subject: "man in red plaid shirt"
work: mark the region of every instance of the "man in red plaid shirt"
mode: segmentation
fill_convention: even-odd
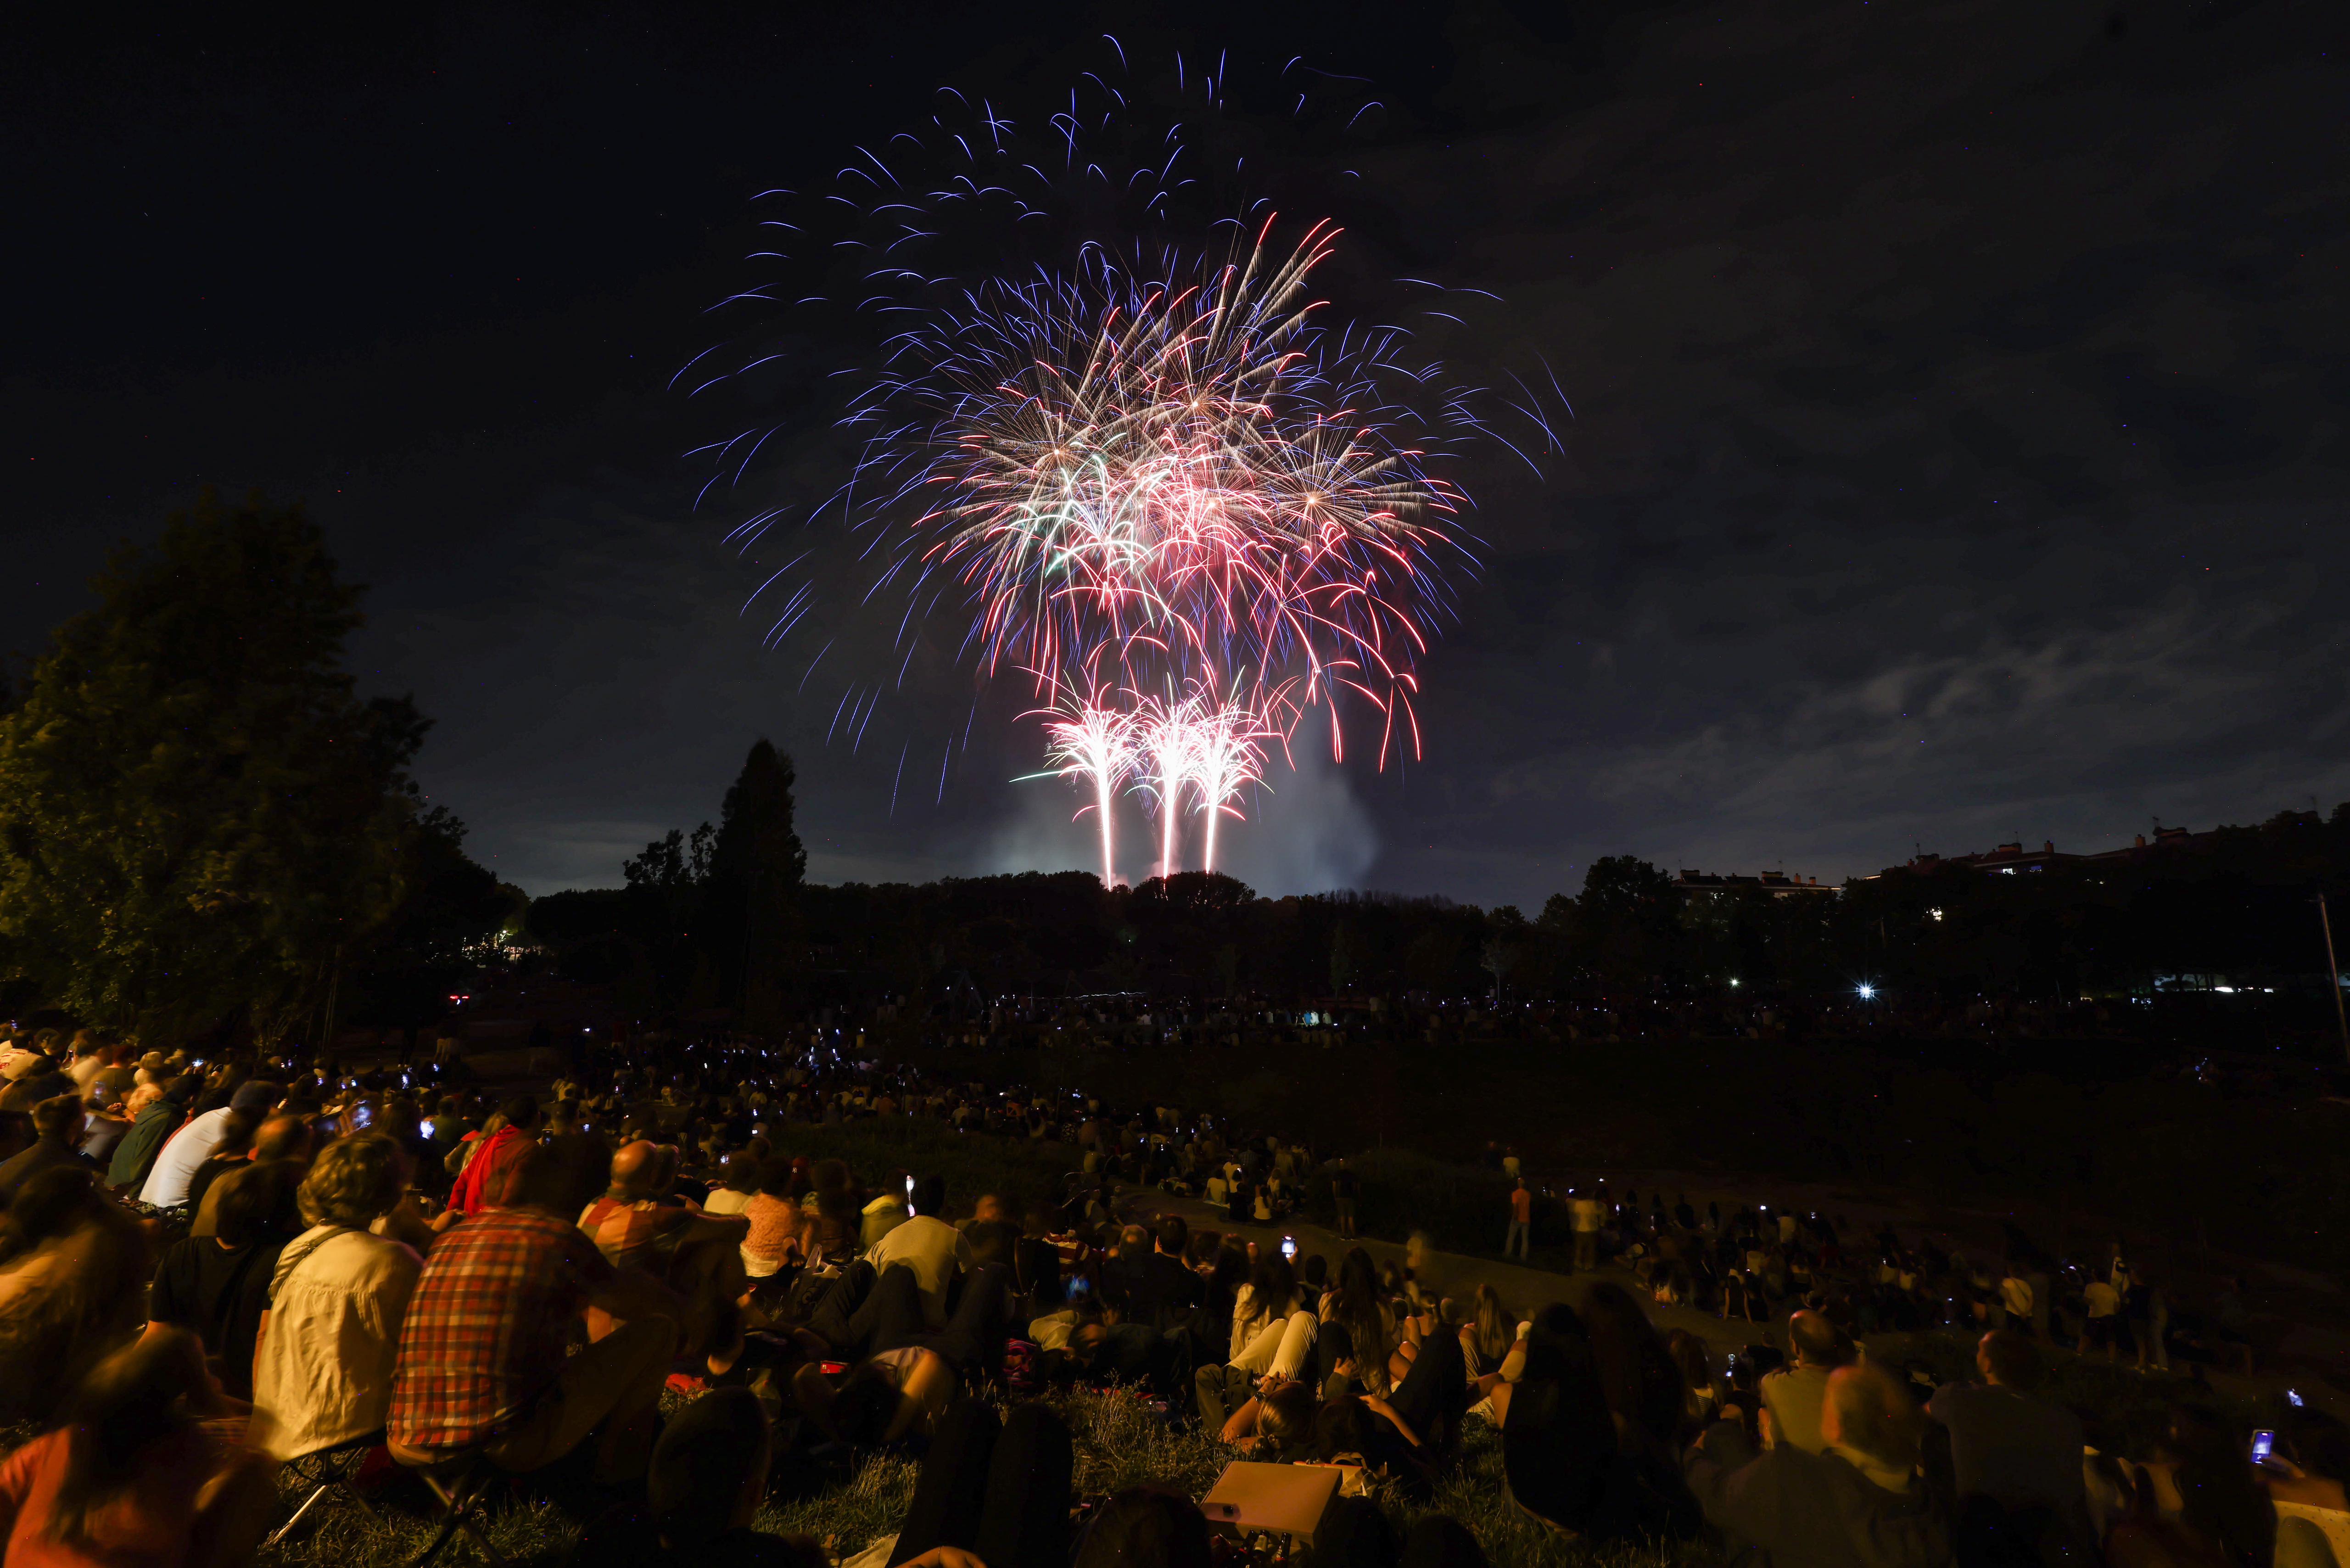
[[[450,1230],[432,1247],[403,1323],[387,1434],[395,1459],[422,1465],[477,1448],[504,1470],[526,1474],[559,1459],[600,1428],[594,1480],[602,1484],[630,1480],[643,1474],[658,1427],[658,1400],[678,1343],[679,1303],[661,1284],[639,1272],[616,1272],[582,1231],[551,1206],[561,1202],[560,1170],[535,1146],[515,1164],[492,1206]],[[565,1354],[589,1305],[621,1322],[575,1356]]]

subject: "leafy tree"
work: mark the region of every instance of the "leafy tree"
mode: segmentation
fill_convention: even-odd
[[[1572,942],[1577,959],[1604,982],[1618,987],[1644,990],[1678,969],[1679,895],[1670,877],[1660,869],[1632,856],[1600,857],[1589,867],[1581,894],[1575,902]]]
[[[479,964],[469,949],[508,928],[518,928],[529,901],[520,889],[503,883],[463,853],[464,824],[443,807],[434,806],[417,816],[405,846],[404,896],[399,907],[354,958],[343,989],[348,1002],[337,1011],[359,1023],[416,1028],[446,1013],[450,993],[471,984]]]
[[[225,506],[210,495],[172,523],[151,550],[120,552],[94,582],[99,605],[62,626],[0,726],[0,940],[8,966],[83,1016],[169,1038],[203,1031],[242,1014],[260,1036],[273,1041],[318,1020],[347,951],[400,906],[420,805],[407,769],[427,725],[406,700],[359,701],[342,662],[346,638],[361,624],[359,589],[338,580],[318,529],[296,507]]]

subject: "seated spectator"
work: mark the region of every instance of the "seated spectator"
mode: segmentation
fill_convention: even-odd
[[[810,1189],[803,1206],[813,1210],[814,1224],[808,1247],[809,1256],[833,1260],[844,1259],[864,1250],[859,1230],[864,1199],[856,1189],[847,1163],[833,1158],[815,1161],[808,1169]],[[837,1099],[827,1103],[837,1106]]]
[[[312,1133],[309,1125],[296,1116],[279,1114],[262,1123],[255,1132],[250,1158],[210,1182],[195,1207],[189,1232],[192,1236],[216,1235],[218,1209],[232,1189],[249,1182],[265,1185],[273,1228],[289,1238],[305,1228],[295,1195],[307,1168]]]
[[[884,1189],[865,1202],[859,1213],[857,1244],[858,1251],[869,1252],[891,1231],[905,1221],[910,1213],[903,1192]]]
[[[513,1097],[499,1107],[497,1127],[473,1141],[463,1165],[455,1177],[448,1197],[444,1216],[460,1218],[478,1211],[488,1205],[486,1194],[501,1189],[511,1167],[529,1149],[535,1148],[542,1114],[536,1097],[525,1095]]]
[[[1821,1414],[1826,1384],[1833,1371],[1851,1359],[1849,1342],[1824,1314],[1807,1310],[1791,1314],[1786,1330],[1794,1365],[1764,1375],[1758,1392],[1769,1424],[1763,1434],[1764,1447],[1791,1446],[1814,1455],[1825,1451],[1826,1441],[1821,1431]]]
[[[27,1180],[0,1220],[0,1423],[51,1421],[85,1376],[142,1322],[143,1289],[151,1258],[143,1231],[83,1171],[60,1166]]]
[[[1492,1285],[1481,1282],[1476,1288],[1471,1319],[1461,1327],[1459,1335],[1468,1375],[1474,1380],[1497,1374],[1502,1361],[1516,1340],[1517,1322],[1504,1308]]]
[[[107,1175],[107,1184],[118,1191],[141,1191],[166,1140],[183,1124],[187,1108],[202,1090],[202,1079],[184,1074],[155,1087],[158,1093],[135,1113],[130,1128],[116,1147]],[[162,1061],[158,1054],[155,1064],[160,1068]]]
[[[747,1276],[753,1280],[766,1279],[806,1258],[810,1221],[801,1203],[787,1195],[794,1164],[787,1156],[775,1155],[761,1162],[756,1188],[742,1213],[749,1227],[739,1247]]]
[[[547,1116],[549,1135],[544,1146],[545,1152],[562,1174],[561,1189],[565,1212],[576,1213],[596,1200],[608,1185],[612,1145],[601,1130],[588,1119],[583,1107],[575,1097],[558,1097]]]
[[[426,1261],[410,1302],[395,1364],[388,1431],[394,1458],[408,1465],[433,1463],[477,1448],[506,1471],[526,1474],[559,1459],[600,1428],[593,1474],[598,1484],[618,1484],[643,1474],[658,1425],[658,1402],[678,1340],[679,1302],[643,1272],[617,1271],[569,1219],[550,1207],[562,1199],[561,1173],[539,1155],[525,1155],[509,1169],[505,1191],[489,1195],[494,1205],[442,1234]],[[590,1304],[608,1314],[613,1325],[577,1354],[567,1355],[567,1341]]]
[[[1650,1532],[1678,1537],[1695,1533],[1700,1521],[1678,1479],[1679,1441],[1689,1394],[1679,1366],[1638,1302],[1621,1285],[1603,1281],[1586,1290],[1582,1309],[1595,1370],[1616,1434],[1620,1462],[1653,1506]]]
[[[809,1321],[812,1333],[847,1354],[868,1351],[866,1357],[837,1389],[817,1365],[804,1366],[795,1378],[794,1391],[803,1411],[825,1422],[845,1441],[870,1446],[929,1429],[967,1373],[993,1373],[1001,1363],[1010,1305],[1009,1284],[1002,1271],[992,1266],[971,1276],[943,1332],[927,1333],[919,1287],[912,1271],[900,1263],[876,1275],[861,1262],[843,1275]],[[849,1311],[850,1299],[861,1288],[865,1294]]]
[[[625,1145],[611,1158],[608,1190],[578,1213],[577,1223],[616,1268],[639,1268],[662,1275],[680,1243],[709,1237],[737,1244],[750,1224],[744,1217],[708,1218],[681,1199],[669,1199],[677,1172],[678,1150],[639,1139]]]
[[[1269,1251],[1254,1262],[1249,1283],[1239,1292],[1232,1312],[1226,1363],[1200,1367],[1194,1378],[1195,1397],[1202,1421],[1212,1430],[1221,1430],[1231,1410],[1244,1398],[1250,1379],[1258,1375],[1297,1377],[1313,1348],[1319,1324],[1314,1313],[1304,1310],[1290,1262],[1278,1252]]]
[[[184,1237],[164,1251],[148,1294],[149,1334],[177,1327],[194,1333],[205,1347],[208,1363],[227,1396],[241,1401],[250,1399],[255,1346],[280,1251],[293,1233],[280,1225],[280,1187],[291,1179],[264,1172],[259,1179],[235,1181],[222,1192],[216,1212],[216,1235]]]
[[[1737,1422],[1724,1420],[1709,1428],[1689,1453],[1685,1472],[1708,1521],[1722,1532],[1732,1551],[1762,1551],[1784,1568],[1943,1568],[1952,1560],[1949,1532],[1921,1488],[1912,1483],[1918,1459],[1918,1417],[1915,1401],[1889,1376],[1874,1368],[1845,1366],[1829,1374],[1820,1410],[1825,1448],[1818,1454],[1787,1442],[1758,1454]]]
[[[1179,1215],[1166,1215],[1158,1220],[1155,1230],[1142,1234],[1148,1252],[1120,1261],[1114,1290],[1105,1282],[1124,1321],[1161,1337],[1185,1324],[1203,1299],[1203,1280],[1182,1262],[1189,1237],[1188,1223]]]
[[[5,1080],[5,1090],[0,1090],[0,1113],[29,1114],[36,1105],[50,1099],[74,1094],[77,1085],[54,1057],[47,1054],[34,1053],[16,1055],[0,1069],[0,1080]]]
[[[215,1151],[228,1129],[231,1116],[238,1112],[255,1122],[266,1116],[284,1096],[282,1085],[255,1079],[237,1086],[227,1105],[192,1116],[170,1137],[159,1153],[139,1193],[140,1200],[156,1208],[175,1208],[189,1202],[189,1184],[198,1167]]]
[[[957,1224],[970,1242],[976,1265],[996,1264],[1013,1272],[1017,1283],[1020,1245],[1024,1234],[1014,1204],[1002,1194],[988,1193],[977,1199],[972,1218]]]
[[[719,1217],[729,1217],[743,1213],[759,1189],[759,1159],[744,1149],[727,1156],[724,1161],[723,1184],[713,1189],[702,1204],[703,1212]]]
[[[935,1175],[915,1186],[911,1215],[889,1231],[868,1251],[867,1260],[879,1275],[895,1265],[912,1270],[920,1293],[923,1318],[932,1332],[945,1327],[948,1293],[956,1279],[977,1266],[969,1238],[941,1218],[945,1204],[945,1183]]]
[[[86,1120],[79,1153],[101,1170],[107,1168],[123,1136],[129,1131],[132,1114],[120,1096],[102,1080],[93,1085],[83,1101]]]
[[[738,1302],[747,1285],[741,1244],[751,1228],[748,1216],[710,1217],[671,1195],[677,1173],[678,1149],[639,1140],[626,1145],[612,1158],[610,1189],[579,1215],[578,1224],[615,1269],[649,1272],[680,1295],[685,1310],[679,1324],[684,1354],[705,1358],[713,1376],[728,1371],[743,1347]]]
[[[1246,1459],[1288,1464],[1316,1456],[1315,1426],[1319,1407],[1313,1391],[1301,1382],[1267,1377],[1253,1395],[1230,1415],[1219,1435],[1221,1441],[1243,1449]]]
[[[2046,1378],[2045,1359],[2023,1332],[2012,1328],[1985,1334],[1978,1344],[1977,1363],[1981,1382],[1943,1385],[1928,1404],[1928,1413],[1946,1431],[1951,1464],[1952,1494],[1960,1511],[1960,1533],[1995,1532],[2034,1543],[2071,1539],[2084,1548],[2091,1543],[2082,1465],[2084,1436],[2080,1419],[2066,1408],[2037,1396]]]
[[[668,1423],[652,1452],[644,1502],[591,1525],[583,1534],[574,1563],[579,1568],[827,1568],[829,1560],[819,1546],[806,1537],[781,1537],[755,1532],[751,1526],[766,1491],[774,1445],[766,1417],[756,1397],[743,1388],[722,1388],[690,1403]]]
[[[36,1137],[32,1145],[0,1165],[0,1208],[5,1208],[23,1185],[45,1170],[61,1167],[94,1170],[95,1163],[80,1152],[84,1116],[82,1104],[69,1093],[44,1100],[32,1108],[31,1120]]]
[[[380,1430],[386,1423],[400,1333],[421,1264],[409,1246],[369,1233],[369,1227],[400,1201],[408,1179],[409,1159],[391,1137],[366,1132],[330,1144],[306,1174],[296,1194],[301,1214],[311,1227],[281,1250],[273,1275],[253,1373],[252,1446],[282,1459],[333,1447]]]
[[[192,1211],[202,1214],[207,1192],[218,1179],[250,1164],[259,1120],[244,1112],[232,1110],[222,1125],[221,1136],[212,1153],[195,1168],[188,1181],[188,1203]]]
[[[2208,1416],[2182,1409],[2174,1411],[2167,1430],[2140,1470],[2141,1480],[2128,1513],[2110,1529],[2104,1547],[2108,1568],[2264,1568],[2273,1562],[2278,1542],[2278,1514],[2245,1459],[2243,1442]]]
[[[7,1562],[46,1568],[224,1568],[247,1561],[277,1503],[271,1462],[239,1448],[221,1446],[204,1428],[203,1418],[229,1415],[205,1372],[203,1352],[192,1334],[167,1330],[117,1351],[93,1369],[76,1394],[67,1424],[36,1438],[0,1463],[0,1532]]]

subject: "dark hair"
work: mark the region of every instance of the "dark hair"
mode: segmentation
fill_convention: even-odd
[[[1315,1446],[1317,1457],[1326,1461],[1346,1455],[1362,1455],[1368,1438],[1359,1402],[1351,1397],[1326,1401],[1315,1416]]]
[[[941,1176],[931,1174],[919,1179],[914,1186],[912,1210],[918,1214],[937,1218],[944,1213],[946,1207],[947,1184]]]
[[[1156,1225],[1157,1243],[1159,1249],[1170,1256],[1181,1257],[1189,1240],[1189,1226],[1183,1216],[1170,1213],[1161,1217]]]
[[[794,1167],[791,1157],[782,1154],[773,1154],[756,1163],[756,1191],[780,1200],[786,1199],[793,1181]]]
[[[508,1125],[525,1132],[536,1126],[539,1115],[539,1104],[535,1096],[525,1094],[512,1097],[500,1106],[499,1114],[504,1117]]]
[[[182,1397],[207,1385],[203,1345],[194,1334],[178,1327],[151,1333],[101,1361],[86,1378],[68,1408],[66,1471],[52,1504],[49,1538],[61,1542],[86,1543],[92,1518],[141,1480],[144,1456],[157,1445],[183,1434],[193,1423],[177,1407]]]
[[[723,1164],[723,1185],[728,1189],[743,1194],[755,1194],[762,1186],[760,1161],[749,1153],[738,1151],[728,1156]]]
[[[1206,1516],[1187,1499],[1153,1488],[1133,1488],[1118,1494],[1106,1502],[1087,1528],[1072,1568],[1209,1568],[1212,1561]]]
[[[648,1505],[663,1543],[675,1551],[691,1550],[709,1546],[733,1525],[734,1509],[755,1477],[763,1485],[773,1446],[767,1420],[754,1393],[740,1386],[720,1388],[689,1403],[667,1423],[654,1449],[647,1476]]]
[[[1663,1444],[1677,1435],[1685,1402],[1684,1378],[1646,1313],[1622,1286],[1604,1280],[1591,1286],[1585,1296],[1581,1311],[1600,1388],[1610,1412],[1626,1425]]]
[[[1300,1260],[1297,1267],[1299,1282],[1309,1291],[1318,1293],[1327,1288],[1328,1261],[1321,1253],[1307,1254]]]
[[[1987,1333],[1979,1344],[1980,1354],[1997,1381],[2021,1393],[2032,1393],[2043,1386],[2047,1376],[2047,1363],[2036,1346],[2028,1338],[2013,1331],[2002,1329]]]
[[[82,1105],[75,1094],[67,1094],[41,1101],[33,1107],[31,1114],[32,1124],[37,1135],[43,1137],[63,1134],[81,1113]]]
[[[1285,1316],[1295,1296],[1296,1285],[1295,1272],[1288,1260],[1276,1250],[1269,1249],[1261,1252],[1251,1272],[1249,1282],[1256,1313],[1265,1316]]]
[[[499,1189],[484,1193],[484,1203],[492,1207],[530,1208],[561,1215],[565,1219],[577,1219],[577,1211],[565,1212],[573,1199],[567,1176],[559,1162],[549,1155],[544,1147],[534,1143],[525,1146],[503,1169],[493,1175],[504,1178]]]

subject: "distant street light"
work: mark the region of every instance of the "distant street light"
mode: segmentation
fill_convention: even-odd
[[[1870,1001],[1876,997],[1877,992],[1873,984],[1863,982],[1856,989],[1856,992],[1859,998],[1864,1001]]]

